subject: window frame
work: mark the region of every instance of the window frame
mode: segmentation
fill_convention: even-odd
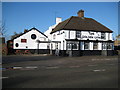
[[[78,50],[78,43],[72,43],[72,50]],[[76,45],[77,48],[73,48],[73,45]]]
[[[31,34],[31,39],[34,40],[37,38],[37,35],[35,34]],[[32,36],[34,35],[35,37]]]
[[[67,50],[79,50],[79,42],[68,42],[67,45]],[[77,48],[73,48],[73,44],[76,44]]]
[[[21,39],[21,43],[27,43],[27,39]]]
[[[90,42],[88,42],[84,42],[84,50],[85,50],[90,50]],[[88,44],[88,48],[86,49],[85,46],[86,43]]]
[[[108,43],[104,42],[102,44],[102,50],[107,50],[107,44]],[[104,49],[104,47],[105,47],[105,48]]]
[[[106,33],[105,32],[101,32],[101,39],[106,39]],[[103,34],[104,34],[104,35],[103,36]]]
[[[107,43],[107,51],[108,50],[112,50],[113,48],[113,43]],[[108,45],[110,45],[110,48],[108,48],[109,46]]]
[[[15,43],[15,47],[19,47],[19,43]]]
[[[76,38],[81,38],[81,31],[76,31]]]
[[[93,42],[93,46],[93,50],[98,50],[98,42]],[[95,45],[97,45],[97,48],[95,48],[94,49]]]

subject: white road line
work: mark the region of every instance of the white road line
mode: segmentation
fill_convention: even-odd
[[[101,71],[99,70],[92,70],[95,72]]]
[[[7,77],[0,77],[0,79],[5,79],[9,77]]]
[[[105,71],[107,70],[105,69],[100,69],[102,70],[98,69],[97,70],[93,70],[94,72]]]
[[[104,59],[107,60],[112,60],[110,59]]]
[[[107,64],[110,65],[116,65],[114,64]]]
[[[118,58],[109,58],[97,59],[94,58],[90,60],[95,61],[96,61],[100,60],[98,61],[103,60],[107,60],[105,61],[114,60],[118,60]]]
[[[106,71],[106,69],[102,69],[101,71]]]
[[[13,69],[22,69],[24,67],[13,67]]]
[[[46,69],[53,69],[58,68],[60,67],[46,67]]]
[[[87,65],[90,66],[99,66],[97,65]]]
[[[70,66],[70,68],[77,68],[81,66],[79,66]]]
[[[36,66],[28,66],[24,68],[31,69],[35,69],[39,67]]]

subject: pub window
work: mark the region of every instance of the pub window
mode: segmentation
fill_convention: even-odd
[[[71,50],[71,44],[68,43],[67,46],[67,50]]]
[[[94,50],[98,49],[98,43],[96,42],[93,43],[93,48]]]
[[[17,47],[20,45],[17,43],[14,45]]]
[[[102,43],[102,49],[105,50],[106,50],[106,43]]]
[[[73,51],[74,50],[78,50],[78,44],[77,43],[73,43],[72,46]]]
[[[50,45],[47,45],[47,49],[50,49]]]
[[[21,39],[22,44],[23,43],[26,43],[27,41],[27,39]]]
[[[112,43],[107,43],[107,49],[112,49],[113,45],[112,47]]]
[[[34,34],[32,34],[31,37],[32,39],[36,39],[37,36]]]
[[[105,33],[101,33],[101,39],[105,39]]]
[[[84,45],[84,49],[87,50],[89,49],[89,42],[85,42]]]
[[[58,49],[58,43],[56,43],[55,48]]]
[[[76,31],[76,36],[77,38],[81,38],[81,35],[80,31]]]

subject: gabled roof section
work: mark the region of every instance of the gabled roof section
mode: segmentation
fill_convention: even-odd
[[[19,35],[12,39],[13,40],[29,32],[33,30],[35,30],[42,34],[43,35],[47,38],[47,36],[43,33],[34,27],[32,28],[26,32],[23,33]]]
[[[68,19],[60,23],[53,29],[51,33],[53,33],[60,30],[73,30],[88,31],[96,31],[99,32],[97,31],[104,32],[114,32],[108,28],[95,20],[91,18],[89,18],[81,17],[73,16]]]

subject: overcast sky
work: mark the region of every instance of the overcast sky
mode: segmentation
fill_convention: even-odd
[[[23,32],[25,28],[26,29],[32,29],[30,28],[35,27],[38,29],[43,32],[45,32],[49,27],[50,26],[55,24],[55,17],[61,17],[63,21],[64,20],[72,16],[77,16],[77,11],[81,9],[83,9],[85,12],[85,17],[92,18],[96,20],[106,26],[110,29],[114,31],[114,35],[115,37],[118,33],[118,3],[116,2],[73,2],[75,3],[71,2],[34,2],[3,2],[2,5],[2,14],[3,18],[2,18],[6,25],[7,32],[10,36],[11,35],[15,32]]]

